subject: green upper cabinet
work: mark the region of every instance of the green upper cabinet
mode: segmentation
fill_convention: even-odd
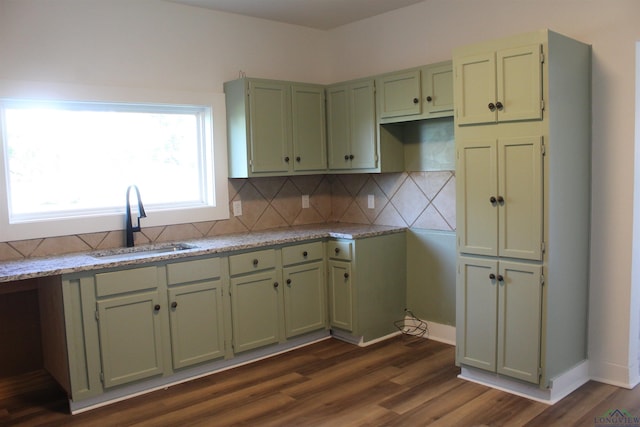
[[[378,113],[378,123],[385,124],[442,117],[453,116],[453,82],[452,61],[447,61],[428,65],[423,67],[385,74],[376,78]]]
[[[326,169],[325,115],[324,111],[323,86],[306,85],[270,80],[242,78],[224,84],[226,99],[229,166],[229,176],[236,178],[259,176],[289,175],[296,173],[308,173],[312,171],[322,171]]]
[[[456,108],[456,120],[459,125],[541,119],[544,106],[542,96],[542,69],[543,57],[540,44],[522,46],[458,58],[455,65],[456,90],[455,94]]]
[[[457,191],[458,244],[460,252],[471,254],[509,257],[534,260],[542,260],[543,220],[543,149],[541,137],[524,137],[458,141]]]
[[[414,70],[412,71],[402,72],[386,75],[379,78],[377,83],[379,100],[379,117],[383,119],[401,116],[418,115],[422,113],[421,102],[421,89],[420,70]]]
[[[378,171],[378,152],[375,111],[375,86],[373,80],[362,80],[360,81],[330,86],[326,89],[327,97],[327,131],[329,170],[336,171],[368,170],[373,172]]]

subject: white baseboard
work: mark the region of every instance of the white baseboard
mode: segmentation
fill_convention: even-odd
[[[473,382],[546,404],[553,405],[590,380],[589,373],[589,364],[586,360],[552,380],[549,388],[542,389],[538,386],[511,379],[489,372],[474,368],[463,366],[458,377],[465,380]]]
[[[590,378],[596,381],[624,388],[631,389],[640,383],[639,367],[634,364],[627,366],[615,364],[608,362],[599,361],[591,359],[590,362]]]
[[[405,316],[405,330],[410,330],[420,327],[419,323],[422,322],[426,323],[427,327],[426,331],[422,336],[422,337],[454,346],[456,345],[456,329],[454,326],[446,325],[414,318],[410,316]]]

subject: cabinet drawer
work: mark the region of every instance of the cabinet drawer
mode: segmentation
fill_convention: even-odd
[[[349,241],[328,241],[328,253],[329,257],[335,259],[348,260],[352,260],[352,247],[353,243]]]
[[[253,272],[267,269],[274,268],[276,263],[275,256],[275,249],[269,249],[229,256],[230,275],[235,275]]]
[[[288,265],[318,260],[323,258],[322,246],[322,242],[313,242],[293,246],[283,247],[282,252],[283,265]]]
[[[220,277],[221,273],[221,262],[220,258],[211,258],[209,259],[205,259],[172,263],[167,265],[167,279],[169,285],[211,279]]]
[[[100,297],[118,294],[122,293],[139,291],[147,289],[153,289],[157,287],[157,267],[153,266],[96,274],[96,296]]]

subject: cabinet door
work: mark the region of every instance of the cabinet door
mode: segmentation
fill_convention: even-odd
[[[498,238],[498,216],[496,211],[497,205],[495,201],[498,195],[496,155],[496,142],[492,139],[485,140],[463,140],[458,142],[457,154],[456,185],[460,188],[457,192],[457,225],[458,247],[460,252],[465,253],[496,256],[498,252],[497,242]]]
[[[250,80],[249,86],[251,157],[251,171],[255,173],[264,172],[289,172],[291,163],[290,154],[291,137],[290,126],[290,95],[289,86],[283,83]]]
[[[279,342],[280,302],[280,286],[276,279],[275,270],[252,274],[242,277],[231,278],[231,289],[233,344],[235,353]]]
[[[493,372],[496,370],[497,318],[498,286],[496,276],[498,269],[498,264],[496,260],[486,259],[476,259],[468,257],[460,257],[458,266],[457,279],[457,315],[456,326],[458,353],[458,362]]]
[[[504,279],[498,283],[499,290],[498,343],[497,372],[508,376],[537,384],[539,380],[542,300],[541,266],[514,262],[500,261],[499,273]]]
[[[497,96],[496,100],[502,103],[503,107],[498,110],[498,120],[502,122],[509,121],[542,119],[542,77],[541,46],[537,44],[518,48],[501,50],[497,52]]]
[[[285,282],[284,292],[285,306],[285,331],[288,338],[325,327],[325,317],[326,308],[324,286],[323,262],[315,262],[306,264],[298,265],[285,268],[283,278]]]
[[[488,108],[490,103],[495,104],[496,92],[496,77],[495,54],[491,52],[486,54],[470,56],[461,59],[456,66],[456,84],[455,88],[456,112],[456,119],[458,124],[490,123],[497,121],[497,110]]]
[[[541,137],[520,137],[498,139],[498,195],[502,201],[497,203],[498,219],[499,228],[498,233],[498,252],[500,256],[525,259],[542,260],[543,206],[543,162]]]
[[[367,80],[350,86],[350,143],[351,149],[349,157],[352,169],[372,169],[377,167],[378,161],[377,143],[374,80]]]
[[[411,115],[417,115],[421,114],[421,103],[420,103],[421,91],[420,70],[398,73],[381,77],[379,81],[378,95],[380,100],[379,104],[380,108],[380,118],[387,118]]]
[[[342,261],[329,260],[329,284],[330,306],[330,325],[348,331],[353,331],[353,300],[351,270],[351,263]]]
[[[292,118],[293,140],[293,167],[295,171],[304,171],[323,170],[327,168],[326,145],[326,138],[324,90],[322,87],[305,85],[293,85],[292,90]]]
[[[423,88],[422,97],[425,112],[429,115],[443,115],[439,113],[453,112],[453,78],[452,65],[445,65],[426,67],[423,73]]]
[[[171,341],[174,369],[185,367],[224,356],[224,338],[222,292],[222,283],[219,279],[195,284],[178,286],[168,290],[171,336]]]
[[[349,158],[351,152],[350,143],[350,129],[349,106],[350,102],[349,87],[346,85],[338,85],[327,88],[327,130],[328,164],[330,169],[335,170],[339,170],[350,169],[351,165]]]
[[[160,318],[162,311],[168,308],[161,306],[158,292],[154,291],[106,299],[97,302],[100,343],[100,348],[103,370],[103,383],[106,388],[157,375],[163,372],[161,323]]]

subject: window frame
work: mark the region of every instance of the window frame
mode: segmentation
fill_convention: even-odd
[[[194,207],[145,207],[147,217],[140,220],[142,228],[229,219],[225,97],[223,93],[178,91],[53,83],[13,81],[0,79],[0,99],[17,99],[22,100],[113,103],[180,105],[189,105],[202,106],[210,109],[211,114],[204,124],[208,140],[206,147],[208,153],[202,155],[209,158],[213,173],[212,198],[210,205]],[[121,212],[106,212],[88,216],[66,217],[55,219],[37,219],[14,223],[10,223],[7,175],[8,163],[4,150],[4,136],[0,131],[0,242],[124,230],[124,219],[125,189],[123,189]]]

